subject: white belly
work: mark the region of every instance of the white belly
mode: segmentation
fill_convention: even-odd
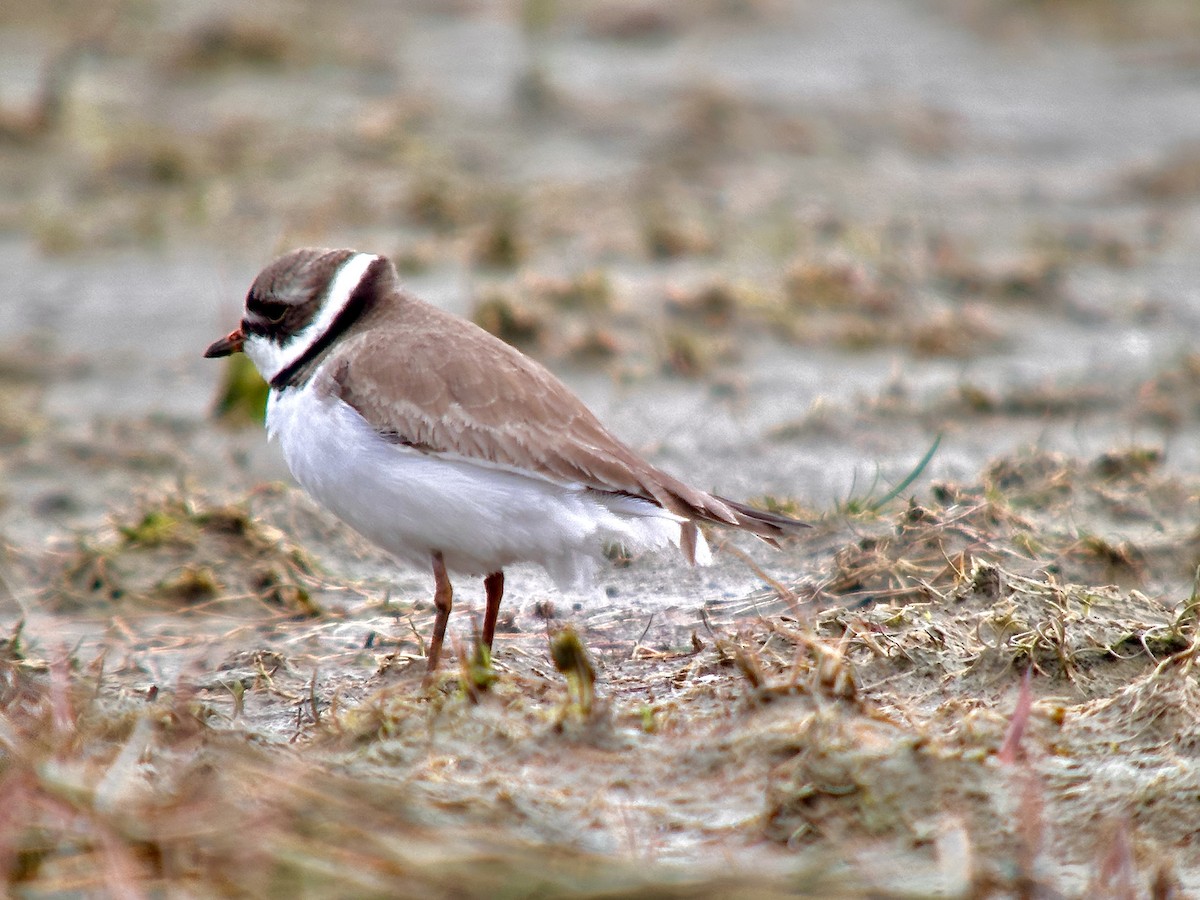
[[[432,552],[441,550],[448,570],[463,574],[485,575],[517,562],[538,562],[563,588],[591,577],[607,543],[620,543],[634,551],[680,544],[680,518],[646,501],[602,493],[456,457],[430,454],[383,440],[355,410],[334,396],[321,396],[308,387],[272,393],[266,418],[269,435],[278,440],[291,473],[312,497],[373,542],[414,567],[428,568]],[[698,557],[707,557],[707,548],[698,548]]]

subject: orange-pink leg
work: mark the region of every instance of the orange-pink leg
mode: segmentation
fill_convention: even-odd
[[[484,644],[490,651],[492,647],[498,614],[504,591],[504,575],[502,571],[497,571],[486,576],[484,580],[486,595],[486,608],[482,639]]]
[[[437,669],[443,642],[452,605],[453,592],[441,551],[435,551],[432,555],[432,566],[435,583],[434,603],[436,610],[436,616],[433,635],[429,646],[427,671],[431,673]]]

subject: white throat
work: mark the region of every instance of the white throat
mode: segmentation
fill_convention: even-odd
[[[378,257],[373,254],[359,252],[346,259],[339,268],[324,295],[317,313],[307,326],[287,337],[282,345],[264,336],[251,334],[246,337],[243,349],[266,381],[270,382],[280,373],[298,360],[326,333],[349,302],[367,269]]]

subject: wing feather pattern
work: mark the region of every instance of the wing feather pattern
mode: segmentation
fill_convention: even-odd
[[[398,294],[395,302],[379,309],[346,335],[339,349],[322,369],[326,387],[359,412],[382,435],[426,452],[456,455],[532,472],[548,479],[579,484],[597,491],[622,493],[646,499],[687,520],[699,519],[742,528],[769,539],[804,524],[700,491],[650,465],[606,429],[571,391],[545,368],[478,327],[409,296]]]

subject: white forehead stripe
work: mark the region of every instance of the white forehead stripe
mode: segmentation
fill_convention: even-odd
[[[325,334],[348,303],[368,268],[378,257],[373,254],[359,252],[349,257],[341,264],[324,295],[316,316],[307,326],[293,334],[281,345],[269,340],[261,339],[246,342],[244,349],[266,381],[270,382],[281,372],[298,360]]]

